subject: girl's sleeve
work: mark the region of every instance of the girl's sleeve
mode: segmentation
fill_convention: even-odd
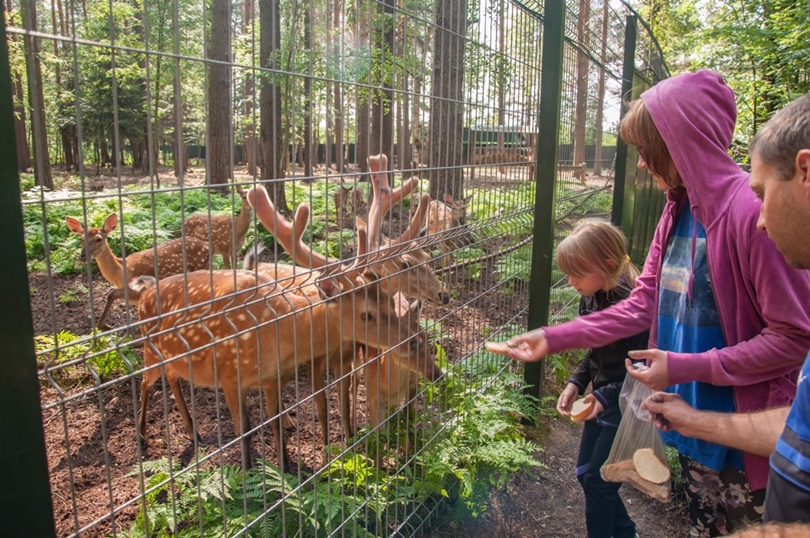
[[[580,396],[582,395],[592,381],[591,376],[591,365],[593,350],[589,349],[586,353],[583,359],[569,381],[578,387]]]

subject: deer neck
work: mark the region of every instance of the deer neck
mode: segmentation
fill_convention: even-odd
[[[115,256],[109,246],[105,243],[100,254],[95,257],[98,267],[105,279],[117,289],[123,289],[124,285],[123,268],[122,259]]]
[[[236,219],[235,228],[235,234],[237,238],[244,237],[246,234],[250,226],[252,213],[250,206],[246,201],[243,201],[241,210]]]

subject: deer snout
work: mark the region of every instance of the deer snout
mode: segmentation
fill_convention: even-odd
[[[450,293],[447,291],[443,290],[438,293],[438,297],[441,304],[445,305],[449,303],[451,298]]]
[[[80,253],[79,256],[79,261],[85,263],[87,262],[87,254],[86,249],[83,248]]]
[[[420,347],[419,338],[412,338],[409,343],[409,349],[410,353],[415,354],[419,353]]]
[[[441,376],[442,372],[440,368],[436,365],[435,361],[431,358],[427,358],[425,362],[423,375],[427,381],[435,381]]]

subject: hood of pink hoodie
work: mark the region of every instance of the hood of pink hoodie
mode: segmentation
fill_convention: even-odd
[[[694,73],[687,73],[670,78],[646,91],[641,96],[669,150],[687,191],[693,213],[700,223],[708,230],[724,212],[730,200],[729,191],[739,189],[741,177],[748,178],[727,152],[732,140],[736,119],[736,105],[733,92],[724,82],[720,75],[710,70],[701,70]]]

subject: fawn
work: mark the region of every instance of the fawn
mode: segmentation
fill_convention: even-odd
[[[234,254],[240,252],[251,223],[251,208],[246,199],[246,195],[241,187],[237,185],[236,190],[242,200],[242,204],[240,212],[235,218],[229,215],[211,216],[205,213],[196,213],[185,219],[184,226],[186,237],[194,237],[210,243],[212,247],[212,254],[218,254],[222,255],[224,269],[229,269],[236,266]]]
[[[260,272],[240,271],[202,271],[170,277],[142,291],[139,306],[142,336],[146,338],[144,349],[145,372],[141,385],[141,401],[138,428],[141,439],[145,441],[147,397],[151,388],[163,371],[177,403],[187,434],[194,439],[197,435],[180,388],[179,379],[191,380],[197,386],[222,387],[238,435],[242,435],[243,466],[250,466],[249,438],[246,434],[250,429],[245,399],[247,390],[260,387],[264,393],[281,469],[289,468],[279,423],[281,387],[293,378],[297,368],[316,358],[329,356],[349,341],[395,349],[401,361],[418,356],[425,349],[426,337],[420,332],[418,321],[412,317],[396,318],[393,298],[381,291],[377,283],[367,284],[357,277],[357,270],[345,271],[338,275],[324,275],[317,283],[321,301],[285,288]],[[342,288],[332,280],[339,275]]]
[[[114,255],[107,242],[107,238],[117,225],[117,214],[113,213],[107,217],[100,228],[93,227],[87,228],[75,218],[66,217],[68,229],[81,236],[82,246],[81,261],[86,262],[90,259],[95,259],[103,276],[114,288],[108,295],[106,304],[102,314],[99,318],[96,327],[101,329],[114,301],[128,297],[129,303],[137,305],[139,294],[133,289],[125,290],[125,282],[141,276],[157,276],[161,278],[189,271],[208,268],[210,259],[210,252],[207,242],[192,238],[171,240],[152,248],[129,254],[123,259]],[[157,265],[154,261],[157,254]]]
[[[434,236],[438,241],[437,245],[442,254],[442,265],[446,266],[450,261],[450,254],[453,250],[471,243],[469,232],[463,228],[461,221],[465,215],[468,199],[456,200],[449,193],[445,193],[444,201],[434,200],[430,201],[426,222],[426,232],[429,237]]]

